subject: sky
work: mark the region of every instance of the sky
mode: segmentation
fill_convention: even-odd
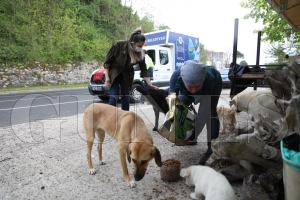
[[[161,24],[167,25],[174,31],[193,36],[200,37],[200,43],[205,44],[205,50],[223,52],[233,52],[234,28],[234,22],[237,17],[239,19],[238,36],[238,50],[245,55],[244,59],[249,65],[256,64],[257,34],[253,32],[262,28],[262,23],[257,23],[252,19],[243,19],[244,15],[248,14],[251,10],[240,7],[240,3],[245,0],[232,0],[228,1],[222,0],[151,0],[147,1],[143,0],[123,0],[123,4],[132,5],[133,10],[137,11],[140,16],[143,16],[145,12],[152,14],[156,25]],[[260,59],[260,64],[264,64],[273,60],[265,53],[267,49],[267,44],[262,42],[261,44]]]

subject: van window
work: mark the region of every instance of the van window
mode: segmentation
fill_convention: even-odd
[[[159,50],[160,64],[163,65],[167,65],[169,63],[169,59],[168,52],[167,50]]]
[[[155,50],[147,50],[147,52],[149,56],[152,60],[155,66],[156,63],[155,56]]]

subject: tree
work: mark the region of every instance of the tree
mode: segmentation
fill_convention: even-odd
[[[283,64],[288,62],[295,58],[297,56],[296,51],[293,47],[293,45],[289,43],[283,44],[279,42],[277,42],[269,45],[266,53],[270,55],[271,57],[275,58],[275,63],[279,64]]]
[[[35,61],[51,63],[77,61],[87,61],[94,60],[103,61],[113,41],[117,40],[128,39],[131,32],[139,26],[142,26],[143,30],[147,32],[154,30],[153,15],[147,14],[141,19],[132,8],[122,4],[120,0],[65,0],[61,1],[47,0],[17,0],[13,1],[9,0],[1,0],[0,7],[0,63],[25,63],[29,61]]]
[[[285,43],[285,40],[288,36],[290,40],[292,40],[294,45],[298,52],[300,51],[300,32],[296,32],[289,26],[287,22],[280,17],[271,7],[267,2],[266,0],[246,0],[248,1],[241,2],[241,7],[251,9],[250,13],[244,16],[244,19],[248,19],[250,18],[254,19],[256,23],[261,20],[264,26],[262,30],[263,40],[264,41],[268,41],[272,43],[276,42]]]
[[[227,49],[225,53],[225,68],[228,68],[230,64],[232,61],[232,50]]]
[[[165,30],[170,29],[170,27],[164,24],[161,24],[155,27],[156,32],[157,31],[161,30]]]
[[[205,45],[200,43],[200,62],[203,63],[207,63],[208,59],[207,53],[205,52],[209,51],[205,49]]]
[[[244,54],[238,51],[237,52],[237,58],[243,59],[244,58]]]
[[[249,64],[244,60],[243,59],[240,63],[241,66],[247,66]]]
[[[232,61],[233,63],[233,55],[232,50],[227,49],[225,53],[225,60],[224,58],[225,62],[225,66],[227,69]],[[244,58],[244,54],[238,51],[237,52],[237,60],[238,58],[242,59]]]
[[[140,23],[141,23],[142,29],[144,33],[154,31],[154,21],[153,17],[154,19],[153,15],[152,15],[148,13],[146,13],[144,17],[142,19]]]

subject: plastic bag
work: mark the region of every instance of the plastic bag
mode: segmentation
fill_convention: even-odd
[[[160,135],[161,135],[165,138],[174,143],[179,143],[187,139],[193,134],[195,127],[195,116],[190,108],[184,104],[176,100],[176,94],[171,93],[168,97],[169,108],[169,112],[166,115],[164,123],[159,129],[158,131]]]

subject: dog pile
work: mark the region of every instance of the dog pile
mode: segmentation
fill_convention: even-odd
[[[180,161],[173,159],[169,159],[164,161],[163,160],[162,165],[170,168],[171,167],[175,167],[179,165],[180,165]]]
[[[180,161],[173,159],[168,159],[164,161],[163,161],[160,169],[161,179],[164,181],[171,182],[178,181],[180,178],[180,168],[181,164]]]

